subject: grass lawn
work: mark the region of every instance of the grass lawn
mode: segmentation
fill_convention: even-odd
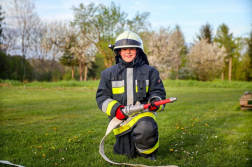
[[[0,139],[0,160],[6,160],[18,165],[39,167],[50,166],[91,166],[95,167],[114,166],[106,162],[99,154],[99,144],[105,133],[108,123],[107,116],[98,109],[95,98],[96,91],[99,81],[78,82],[76,81],[64,81],[55,83],[41,83],[37,82],[25,84],[14,84],[14,86],[0,87]],[[165,81],[165,88],[167,92],[167,98],[172,97],[177,97],[178,101],[171,104],[167,104],[165,110],[157,114],[157,121],[159,128],[160,147],[157,156],[157,161],[153,162],[140,157],[133,159],[123,156],[113,154],[113,145],[115,141],[112,132],[105,141],[105,150],[106,154],[112,161],[138,164],[153,165],[204,166],[252,166],[252,111],[240,111],[239,103],[239,99],[246,90],[252,92],[252,84],[247,82],[215,83],[205,83],[194,81]]]

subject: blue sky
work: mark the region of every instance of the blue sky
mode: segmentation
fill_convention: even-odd
[[[177,23],[180,26],[187,43],[193,42],[196,33],[198,34],[201,26],[209,23],[213,27],[215,35],[218,26],[224,23],[227,25],[236,38],[238,36],[246,37],[252,29],[252,0],[118,0],[114,3],[121,6],[121,10],[128,13],[128,18],[132,18],[136,13],[137,11],[141,12],[150,12],[149,20],[154,30],[162,26],[174,28]],[[55,20],[60,19],[69,20],[73,19],[73,12],[71,9],[72,6],[77,6],[81,3],[86,5],[93,1],[95,4],[101,3],[108,6],[113,1],[105,0],[35,0],[36,12],[37,10],[39,17],[45,20]],[[7,2],[8,0],[0,0]]]

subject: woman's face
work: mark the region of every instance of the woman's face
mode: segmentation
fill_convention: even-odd
[[[122,48],[120,52],[119,50],[119,53],[124,61],[127,62],[132,62],[135,58],[136,57],[137,49],[135,48]]]

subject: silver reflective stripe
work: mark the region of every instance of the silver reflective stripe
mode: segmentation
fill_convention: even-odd
[[[102,110],[105,114],[109,103],[114,100],[112,99],[108,99],[104,101],[102,105]]]
[[[114,88],[123,87],[124,85],[124,80],[120,81],[112,81],[112,87]]]
[[[127,105],[133,104],[134,100],[134,95],[133,88],[134,90],[133,85],[133,68],[127,68]]]
[[[137,148],[138,152],[142,153],[143,152],[148,150],[150,149],[140,149],[135,146]]]
[[[149,80],[146,80],[146,86],[149,86]]]
[[[146,86],[149,86],[149,80],[146,80]],[[135,80],[135,84],[137,87],[137,80]]]

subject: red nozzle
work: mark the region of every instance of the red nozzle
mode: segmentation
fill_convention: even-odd
[[[171,103],[177,100],[177,98],[173,97],[171,97],[171,98],[159,101],[153,103],[157,106],[162,105],[167,103]],[[150,103],[146,104],[145,103],[143,107],[145,108],[143,109],[148,109],[148,108],[150,105]]]

